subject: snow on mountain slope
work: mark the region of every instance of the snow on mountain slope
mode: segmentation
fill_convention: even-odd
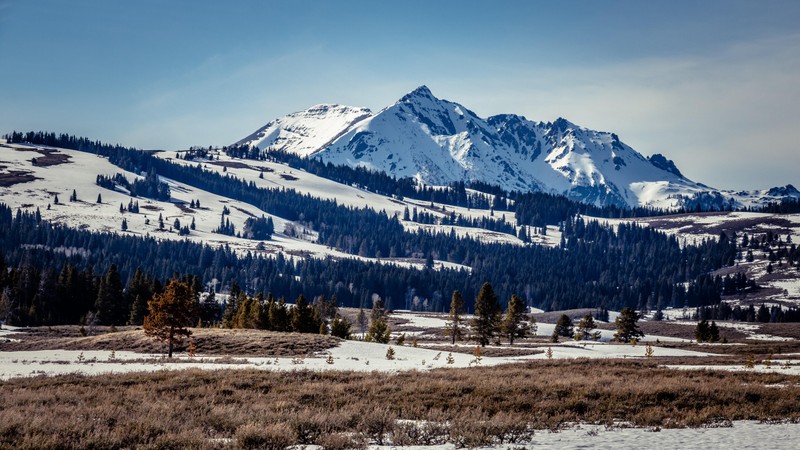
[[[561,118],[551,122],[534,122],[515,114],[502,114],[483,119],[462,105],[435,97],[426,86],[421,86],[403,97],[394,104],[374,114],[362,109],[347,107],[315,107],[276,120],[239,143],[257,146],[264,150],[278,149],[292,152],[304,157],[317,157],[331,163],[365,167],[401,177],[412,177],[426,184],[444,185],[457,181],[480,181],[501,186],[507,190],[540,191],[563,194],[580,201],[601,205],[640,206],[675,208],[696,197],[711,205],[755,206],[786,197],[800,198],[800,193],[790,186],[761,192],[721,192],[685,178],[672,161],[659,154],[646,158],[620,140],[616,134],[586,129]]]
[[[0,202],[31,212],[39,210],[45,220],[95,232],[110,232],[122,234],[121,226],[123,218],[127,221],[128,235],[148,235],[160,239],[190,240],[214,246],[228,245],[237,252],[272,255],[280,252],[290,257],[350,258],[419,268],[425,265],[424,259],[368,258],[351,255],[316,243],[316,233],[295,222],[291,222],[250,205],[161,177],[170,186],[172,199],[168,202],[142,198],[131,198],[127,192],[102,188],[96,184],[96,176],[122,174],[129,180],[142,179],[141,175],[128,172],[95,155],[68,149],[56,149],[0,142]],[[209,169],[255,183],[258,187],[268,189],[290,189],[319,198],[334,200],[340,205],[356,208],[368,208],[398,217],[406,230],[415,231],[420,228],[436,233],[455,233],[460,236],[468,235],[484,242],[526,245],[515,236],[478,228],[463,228],[444,225],[424,225],[402,219],[405,209],[424,211],[441,218],[452,213],[469,218],[492,217],[491,210],[470,209],[409,199],[400,200],[380,195],[313,175],[278,163],[237,159],[216,151],[213,161],[203,160],[199,162]],[[224,206],[231,212],[225,216],[240,232],[248,218],[264,216],[273,218],[276,232],[270,241],[251,240],[213,233],[219,224]],[[557,230],[551,229],[546,236],[532,235],[531,240],[537,244],[558,245]],[[174,158],[175,152],[161,152],[157,156],[175,163],[196,166],[198,162]],[[195,221],[196,227],[188,236],[180,236],[173,226],[176,220],[184,227]],[[120,212],[120,205],[126,208],[131,199],[139,203],[141,213]],[[435,260],[435,267],[470,269],[461,265]],[[48,165],[42,164],[43,151],[59,163]],[[516,228],[513,214],[506,213],[504,220]],[[74,189],[78,197],[77,202],[68,201]],[[191,201],[199,201],[200,208],[189,208]],[[159,230],[158,217],[163,218],[165,229]]]
[[[356,208],[371,208],[376,211],[382,211],[389,215],[398,216],[406,230],[415,231],[420,228],[437,233],[450,233],[452,229],[460,236],[469,236],[488,243],[507,243],[517,245],[524,245],[522,241],[515,236],[478,228],[465,228],[436,224],[426,224],[422,226],[411,221],[402,220],[405,209],[423,211],[441,218],[452,213],[465,218],[491,218],[493,214],[490,210],[435,204],[408,198],[401,200],[377,194],[339,183],[278,163],[255,160],[245,160],[232,158],[225,154],[216,152],[213,161],[202,160],[205,169],[228,174],[242,180],[255,183],[256,187],[268,189],[293,189],[301,193],[324,199],[334,200],[341,205]],[[548,236],[532,235],[531,239],[534,243],[555,246],[559,243],[557,232],[548,231]],[[175,157],[173,152],[162,152],[156,156],[178,164],[196,165],[198,161],[188,161]],[[513,213],[498,214],[494,218],[502,217],[508,224],[518,227]]]
[[[333,141],[354,124],[366,118],[371,116],[371,110],[364,108],[357,108],[341,105],[320,104],[303,111],[297,112],[271,122],[238,143],[253,146],[257,146],[263,149],[291,151],[303,156],[309,156]]]
[[[95,183],[97,175],[112,176],[119,173],[131,180],[142,177],[110,164],[107,159],[83,152],[65,149],[52,149],[52,155],[60,155],[64,162],[47,166],[35,164],[31,160],[42,156],[35,151],[40,147],[11,144],[0,144],[0,202],[29,212],[40,211],[43,219],[71,227],[92,231],[154,237],[158,239],[182,240],[186,239],[216,247],[227,245],[241,254],[248,252],[264,255],[273,255],[279,252],[289,257],[347,258],[419,268],[424,267],[424,260],[380,258],[367,258],[348,254],[314,242],[314,232],[286,234],[287,224],[302,230],[300,225],[292,223],[248,204],[210,193],[166,178],[161,179],[170,185],[172,198],[169,202],[130,197],[126,192],[102,188]],[[224,206],[231,212],[225,217],[240,231],[249,217],[271,217],[275,224],[276,233],[270,241],[251,240],[218,234],[211,231],[219,225]],[[177,218],[182,227],[195,221],[197,227],[187,236],[180,236],[173,225]],[[120,205],[127,206],[131,200],[138,201],[141,213],[120,212]],[[457,264],[437,260],[434,267],[466,268]],[[200,208],[188,208],[191,201],[200,201]],[[123,218],[127,221],[128,230],[123,232],[121,226]],[[160,215],[166,227],[160,231],[158,221]],[[68,201],[74,189],[79,200]],[[11,178],[18,178],[18,182],[11,182]],[[97,203],[98,193],[102,201]]]

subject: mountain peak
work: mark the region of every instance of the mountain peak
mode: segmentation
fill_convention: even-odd
[[[424,98],[432,100],[436,98],[432,93],[429,88],[425,85],[421,85],[412,91],[402,97],[399,101],[402,102],[407,102],[415,99]]]
[[[574,129],[579,127],[577,125],[562,117],[558,117],[552,124],[552,127],[559,130],[563,132],[570,128]]]

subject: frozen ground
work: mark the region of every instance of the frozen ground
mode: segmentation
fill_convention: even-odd
[[[546,359],[546,349],[552,349],[552,358],[645,358],[645,345],[614,344],[589,342],[579,343],[572,341],[535,347],[543,353],[510,357],[482,357],[479,362],[469,353],[452,353],[431,349],[353,341],[344,341],[338,347],[305,357],[288,358],[228,357],[176,354],[175,360],[168,360],[157,354],[143,354],[125,351],[96,351],[54,350],[0,352],[0,379],[30,376],[75,373],[94,375],[109,373],[118,373],[196,368],[212,370],[221,369],[252,368],[266,370],[337,370],[394,372],[411,370],[424,371],[440,368],[459,368],[477,366],[488,366]],[[711,353],[654,347],[654,356],[704,357]],[[394,350],[395,356],[393,360],[386,359],[389,346]],[[474,344],[458,344],[468,349],[474,348]]]
[[[601,341],[578,341],[563,339],[558,343],[518,341],[512,348],[505,344],[495,348],[502,350],[509,349],[528,350],[536,354],[496,357],[483,356],[478,362],[472,354],[475,343],[461,341],[455,345],[464,349],[463,353],[451,353],[436,348],[450,345],[448,341],[439,340],[423,342],[419,348],[412,347],[408,338],[405,346],[377,344],[354,340],[344,341],[337,347],[302,358],[279,357],[229,357],[177,354],[174,360],[166,360],[161,354],[144,354],[125,351],[83,351],[51,350],[0,352],[0,379],[41,375],[51,375],[78,372],[88,374],[116,373],[194,368],[210,369],[253,368],[265,370],[338,370],[394,372],[411,370],[424,371],[440,368],[458,368],[516,363],[547,358],[547,349],[551,350],[553,359],[585,358],[596,359],[623,358],[644,358],[648,343],[652,346],[654,358],[663,357],[698,357],[696,368],[703,368],[702,357],[715,355],[712,346],[708,346],[708,352],[703,352],[661,347],[657,342],[689,342],[685,339],[648,335],[638,345],[611,343],[614,331],[601,330]],[[448,317],[444,314],[395,311],[392,316],[406,321],[392,333],[395,338],[402,332],[408,337],[441,336]],[[537,336],[551,336],[555,324],[537,323]],[[0,339],[15,339],[18,328],[6,327],[0,331]],[[750,324],[730,324],[740,330],[752,333],[757,326]],[[386,357],[390,345],[396,354],[391,361]],[[693,326],[695,322],[677,322]]]
[[[735,421],[717,427],[673,429],[608,427],[595,425],[579,425],[556,432],[544,431],[536,432],[531,443],[525,445],[515,444],[480,447],[481,450],[537,449],[542,448],[615,450],[624,449],[660,449],[664,448],[688,450],[731,449],[797,449],[800,432],[800,424],[792,423],[762,423],[751,421]],[[371,450],[387,450],[395,448],[409,450],[446,450],[455,449],[453,445],[400,447],[388,446],[371,446]]]

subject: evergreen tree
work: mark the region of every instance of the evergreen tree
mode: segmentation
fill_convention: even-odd
[[[98,204],[102,204],[102,197],[101,193],[98,193],[97,199],[96,202]]]
[[[359,326],[359,331],[361,334],[361,340],[365,339],[365,334],[368,328],[369,320],[363,308],[363,307],[359,309],[359,313],[357,318],[357,322]]]
[[[515,338],[525,338],[529,334],[527,307],[522,299],[513,294],[508,304],[506,312],[502,322],[502,332],[509,340],[509,345],[513,345]]]
[[[235,281],[231,288],[227,299],[224,304],[224,310],[222,320],[222,326],[225,328],[232,328],[236,327],[236,318],[239,307],[238,300],[240,291],[234,289],[236,286]]]
[[[293,332],[304,333],[317,333],[319,330],[319,323],[315,320],[313,308],[308,303],[305,297],[301,293],[297,299],[294,307],[291,311],[291,329]]]
[[[174,344],[183,338],[188,338],[191,334],[189,328],[197,321],[197,305],[189,285],[176,280],[171,280],[163,293],[156,294],[148,305],[148,313],[144,321],[144,329],[146,334],[168,344],[168,357],[172,357]]]
[[[482,346],[488,345],[492,339],[496,337],[500,329],[500,319],[501,307],[492,287],[487,281],[482,287],[475,301],[475,316],[472,322],[472,330],[473,338]]]
[[[127,320],[130,309],[125,303],[122,285],[116,264],[112,264],[104,277],[101,279],[98,290],[95,305],[97,312],[97,318],[100,324],[107,325],[123,325]]]
[[[555,326],[552,336],[552,341],[557,342],[559,337],[574,338],[573,320],[566,314],[562,314],[559,318]]]
[[[575,337],[576,340],[586,340],[591,339],[598,340],[600,337],[600,331],[595,332],[591,331],[596,328],[596,324],[592,315],[586,314],[580,321],[576,330]]]
[[[449,316],[445,328],[445,336],[451,337],[451,343],[454,344],[458,340],[462,340],[465,326],[464,325],[464,319],[462,318],[464,306],[461,293],[457,290],[455,290],[452,295]],[[406,213],[408,210],[406,207]]]
[[[629,342],[633,339],[644,337],[644,333],[639,329],[637,323],[640,318],[639,314],[634,309],[627,307],[620,312],[620,314],[615,321],[616,327],[616,332],[614,335],[614,341]]]
[[[269,314],[270,328],[275,331],[285,332],[290,330],[290,324],[289,317],[285,303],[285,299],[281,297],[278,302],[274,302],[270,305]]]
[[[342,317],[338,313],[337,312],[331,322],[330,329],[330,334],[335,337],[343,339],[350,339],[351,335],[351,323],[347,319]]]
[[[697,342],[705,342],[709,340],[709,324],[707,320],[703,319],[697,323],[695,330],[695,338]]]
[[[140,295],[136,295],[133,302],[132,302],[130,315],[129,320],[129,324],[134,325],[142,325],[146,314],[148,301]]]
[[[379,298],[375,298],[373,301],[373,306],[371,314],[369,328],[365,340],[371,342],[383,343],[385,344],[390,341],[390,334],[391,332],[387,322],[383,301]]]
[[[716,321],[712,321],[710,326],[709,327],[709,338],[711,342],[715,342],[719,341],[720,338],[719,333],[719,329],[715,322]]]
[[[207,326],[218,321],[220,314],[220,306],[216,299],[216,295],[213,287],[210,292],[206,295],[201,304],[200,313],[200,319],[203,325]]]

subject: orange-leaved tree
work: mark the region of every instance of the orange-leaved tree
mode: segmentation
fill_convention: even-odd
[[[144,330],[146,335],[154,337],[168,344],[168,357],[172,357],[174,345],[177,341],[190,336],[192,332],[187,328],[196,323],[198,311],[197,298],[189,284],[172,279],[162,293],[154,295],[148,304],[148,314],[144,320]]]

